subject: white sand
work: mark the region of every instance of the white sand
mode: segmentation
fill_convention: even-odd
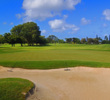
[[[110,100],[110,69],[108,68],[98,68],[80,67],[71,68],[70,67],[71,71],[64,71],[64,69],[46,70],[34,70],[18,69],[20,68],[13,69],[13,72],[9,72],[10,68],[8,68],[0,67],[0,78],[4,78],[13,77],[22,78],[30,80],[36,84],[37,90],[34,94],[29,97],[28,100]]]

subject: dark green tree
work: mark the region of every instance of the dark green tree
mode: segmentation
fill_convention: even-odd
[[[34,45],[35,42],[36,44],[39,43],[39,37],[41,32],[39,28],[39,26],[37,26],[37,24],[33,22],[26,22],[28,23],[24,23],[22,29],[21,33],[26,40],[29,46],[30,45]]]
[[[66,43],[72,43],[73,39],[71,38],[66,38]]]
[[[108,41],[108,37],[107,34],[104,38],[104,40]]]
[[[49,35],[47,39],[48,42],[51,43],[57,43],[59,41],[58,37],[57,37],[54,35]]]
[[[9,38],[9,44],[12,44],[12,46],[15,46],[16,42],[16,35],[10,35]]]
[[[94,44],[99,44],[99,39],[98,38],[94,38],[93,41]]]
[[[44,36],[40,36],[39,39],[39,44],[42,45],[46,45],[47,41],[45,37]]]
[[[22,45],[20,46],[24,46],[22,44],[26,42],[29,44],[27,45],[31,45],[29,46],[34,45],[34,43],[38,44],[40,40],[40,36],[41,32],[40,31],[39,26],[37,26],[37,24],[33,22],[28,22],[26,23],[25,23],[21,25],[22,24],[13,27],[11,30],[11,35],[15,35],[16,37],[16,43],[20,43]]]
[[[5,43],[9,43],[10,41],[10,39],[11,33],[5,33],[4,36],[4,41]]]
[[[82,38],[81,41],[82,44],[86,44],[87,40],[86,42],[86,38]]]
[[[1,34],[0,36],[0,44],[3,44],[4,42],[4,38]]]
[[[62,39],[58,39],[60,40],[57,42],[61,43],[65,43],[66,42]]]
[[[24,40],[24,38],[22,32],[23,25],[19,24],[21,25],[14,26],[11,30],[11,34],[16,36],[16,43],[20,43],[21,45],[22,46],[23,46]]]
[[[88,38],[87,41],[88,44],[93,44],[94,42],[93,38]]]
[[[73,38],[72,42],[76,44],[80,44],[81,43],[79,38]]]

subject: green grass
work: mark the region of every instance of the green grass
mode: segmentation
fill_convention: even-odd
[[[29,81],[24,79],[14,78],[8,78],[4,79],[0,79],[0,100],[25,100],[25,96],[24,93],[26,93],[34,86],[32,82]]]
[[[109,68],[110,67],[110,63],[98,62],[83,61],[76,61],[72,60],[68,60],[66,61],[20,61],[14,62],[16,61],[6,62],[0,62],[0,65],[8,67],[18,68],[31,69],[50,69],[63,68],[72,67],[81,66],[96,67],[104,67]]]
[[[57,68],[66,67],[83,66],[101,67],[110,67],[110,45],[108,44],[95,45],[77,44],[73,45],[75,44],[51,44],[48,46],[37,46],[30,47],[26,46],[24,47],[20,47],[20,44],[17,44],[16,47],[11,47],[11,45],[1,45],[0,48],[0,65],[4,66],[13,67],[17,67],[33,69],[46,69]]]

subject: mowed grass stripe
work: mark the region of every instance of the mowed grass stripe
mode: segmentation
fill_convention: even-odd
[[[50,69],[63,68],[72,67],[81,66],[96,67],[105,67],[103,68],[107,67],[105,68],[110,68],[110,63],[99,62],[95,62],[81,61],[20,61],[14,62],[16,61],[12,61],[10,62],[0,62],[0,65],[8,67],[18,68],[31,69]]]

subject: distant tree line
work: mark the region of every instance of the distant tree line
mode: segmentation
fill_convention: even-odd
[[[26,22],[28,23],[20,24],[18,25],[13,27],[10,31],[10,33],[6,33],[2,35],[0,35],[0,44],[8,43],[13,45],[11,46],[15,46],[15,44],[19,44],[17,43],[21,44],[22,47],[24,43],[25,45],[26,43],[30,46],[37,45],[46,45],[48,43],[66,43],[81,44],[110,44],[110,35],[109,37],[107,36],[104,37],[104,40],[97,36],[95,37],[97,38],[82,38],[81,40],[78,38],[72,37],[74,38],[68,38],[64,39],[67,41],[65,41],[62,39],[60,39],[54,35],[50,35],[46,38],[43,36],[41,36],[41,32],[39,26],[37,26],[37,24],[33,22]]]
[[[104,40],[99,37],[96,36],[96,38],[87,38],[89,37],[85,38],[82,38],[81,40],[78,38],[66,38],[66,43],[70,43],[79,44],[110,44],[110,35],[108,39],[108,36],[106,36],[105,35]]]
[[[60,39],[54,35],[49,35],[46,39],[48,43],[64,43],[66,42],[62,39]]]
[[[110,44],[110,35],[108,39],[108,36],[106,36],[105,35],[104,40],[97,36],[95,37],[97,38],[87,38],[89,37],[85,38],[82,38],[81,40],[78,38],[72,37],[74,38],[68,38],[64,39],[67,41],[65,41],[62,39],[57,39],[59,38],[53,35],[51,35],[47,38],[46,38],[49,44],[50,43],[66,43],[79,44]]]

